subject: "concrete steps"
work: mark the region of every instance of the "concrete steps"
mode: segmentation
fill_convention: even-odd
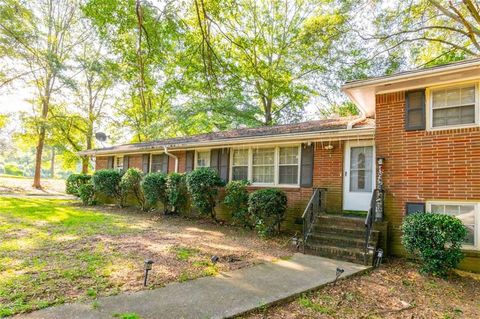
[[[310,254],[362,264],[364,264],[365,259],[364,256],[365,232],[364,219],[352,217],[348,217],[337,215],[322,214],[318,218],[305,244],[305,252]],[[376,250],[380,233],[377,231],[372,231],[371,234],[369,244]],[[373,251],[367,252],[367,264],[370,265],[373,263]]]

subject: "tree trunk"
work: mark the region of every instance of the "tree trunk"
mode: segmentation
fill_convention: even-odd
[[[37,189],[42,189],[41,184],[41,171],[42,157],[46,132],[45,131],[45,127],[41,126],[36,149],[35,166],[34,179],[33,184],[32,186]]]
[[[55,149],[53,146],[52,148],[51,161],[51,165],[50,172],[51,178],[54,178],[55,174]]]

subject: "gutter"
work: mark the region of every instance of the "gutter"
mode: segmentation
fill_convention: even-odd
[[[166,155],[175,159],[175,173],[178,173],[178,168],[179,164],[178,157],[170,153],[169,152],[167,146],[163,145],[164,151],[164,152]]]

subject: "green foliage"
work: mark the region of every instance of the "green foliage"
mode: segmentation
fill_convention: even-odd
[[[121,178],[120,185],[121,192],[123,196],[133,195],[142,210],[146,210],[146,202],[142,186],[143,172],[136,168],[129,168],[123,175]]]
[[[248,203],[249,207],[249,212],[253,217],[255,221],[255,226],[257,230],[262,237],[268,237],[280,232],[280,228],[287,206],[287,196],[283,190],[271,188],[269,189],[264,189],[258,190],[250,194]]]
[[[17,166],[13,164],[5,164],[4,166],[4,170],[5,174],[17,176],[23,176],[23,171]]]
[[[144,178],[142,185],[143,190],[147,204],[153,207],[157,205],[159,202],[163,204],[165,211],[168,205],[167,188],[167,174],[159,172],[154,172],[152,173],[148,173]]]
[[[422,272],[439,276],[446,276],[452,268],[456,267],[463,257],[461,250],[461,246],[467,234],[466,228],[458,218],[449,215],[426,213],[416,213],[410,215],[405,218],[402,226],[403,235],[402,242],[408,252],[419,257],[422,263]]]
[[[186,178],[185,174],[172,173],[167,176],[167,200],[172,212],[177,213],[181,213],[185,209],[187,204],[188,204],[188,200],[189,196],[186,183]]]
[[[95,192],[93,184],[90,182],[83,184],[78,188],[78,195],[84,205],[89,205],[87,206],[95,205],[96,201],[95,200]]]
[[[106,196],[114,199],[120,207],[124,207],[125,195],[120,185],[122,177],[124,173],[122,170],[112,169],[106,169],[102,170],[99,170],[94,173],[92,177],[95,192],[102,194]]]
[[[67,178],[66,183],[66,193],[71,195],[80,196],[79,191],[80,186],[89,183],[92,177],[90,175],[84,174],[72,174]]]
[[[251,182],[244,180],[240,181],[231,181],[226,185],[225,190],[226,194],[224,200],[224,204],[229,208],[232,213],[233,222],[244,227],[253,228],[254,223],[250,214],[248,210],[248,203],[249,195],[247,187]]]
[[[215,209],[217,196],[219,187],[224,186],[224,183],[215,170],[207,167],[203,167],[194,170],[188,174],[186,179],[188,190],[191,196],[193,205],[195,206],[202,215],[209,215],[212,219],[216,220]]]

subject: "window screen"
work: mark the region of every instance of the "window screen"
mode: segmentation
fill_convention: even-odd
[[[296,145],[295,147],[280,147],[279,154],[279,184],[298,184],[298,176],[299,154],[299,149]]]
[[[417,91],[407,92],[406,97],[405,130],[414,130],[425,129],[425,94],[423,90],[421,91]]]
[[[233,150],[232,161],[232,180],[248,180],[248,149],[236,149],[238,150]]]
[[[439,127],[475,123],[475,116],[476,94],[475,85],[468,85],[470,86],[451,88],[441,89],[432,91],[432,127]]]

